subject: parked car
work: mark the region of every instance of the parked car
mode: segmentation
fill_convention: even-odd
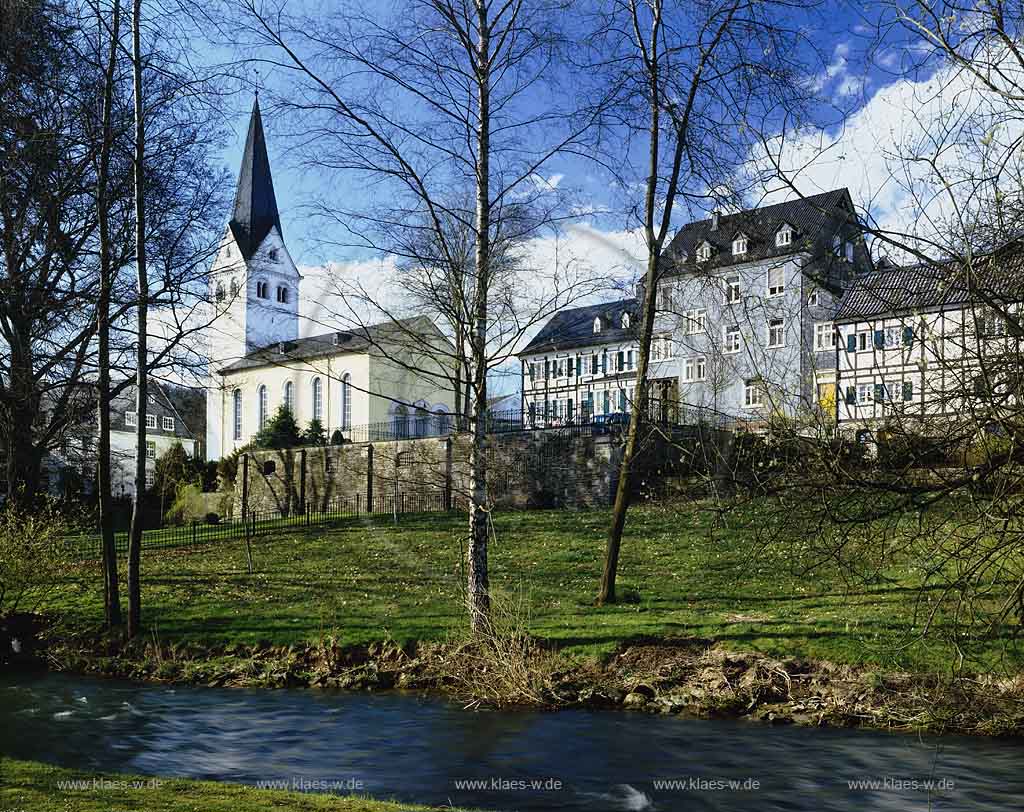
[[[630,419],[629,413],[623,412],[616,412],[607,414],[595,416],[592,420],[595,434],[606,434],[616,431],[624,431],[628,426]]]

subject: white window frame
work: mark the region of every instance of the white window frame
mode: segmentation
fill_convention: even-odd
[[[165,431],[175,431],[175,418],[172,416],[162,416],[162,429]]]
[[[776,247],[786,247],[792,244],[793,229],[789,225],[785,225],[776,232],[775,243]]]
[[[874,400],[874,382],[867,383],[858,383],[856,390],[856,405],[860,406],[873,404]]]
[[[146,458],[155,460],[157,451],[156,444],[156,440],[146,440]]]
[[[763,384],[760,380],[754,379],[749,379],[744,381],[744,408],[751,409],[755,409],[763,406]]]
[[[705,380],[706,376],[706,358],[703,356],[695,356],[685,359],[684,365],[684,380],[688,383],[700,382]]]
[[[266,385],[260,385],[257,392],[258,404],[258,427],[261,431],[269,420],[269,404],[268,393]]]
[[[685,331],[687,335],[706,334],[707,326],[707,313],[706,309],[694,309],[686,311],[685,318]]]
[[[767,271],[767,295],[770,297],[780,296],[784,294],[785,290],[785,267],[769,267]],[[777,280],[778,284],[773,285],[773,273],[778,275]]]
[[[828,351],[837,348],[837,331],[834,322],[815,323],[815,351]]]
[[[348,431],[351,429],[352,409],[351,373],[346,373],[342,375],[341,384],[341,395],[342,399],[341,418],[341,427],[343,431]]]
[[[125,425],[128,427],[137,427],[138,423],[137,418],[137,412],[125,412]]]
[[[732,241],[732,252],[734,256],[738,256],[746,254],[748,251],[748,247],[749,241],[746,235],[740,234]]]
[[[146,429],[157,429],[157,417],[155,414],[151,414],[147,413],[146,418]]]
[[[868,352],[873,350],[873,336],[872,331],[862,331],[864,330],[856,332],[857,340],[856,338],[857,344],[856,352]]]
[[[724,347],[723,352],[727,354],[735,354],[740,352],[742,348],[742,333],[738,325],[732,327],[728,326],[723,328],[723,343]],[[735,342],[729,340],[735,335]]]
[[[630,329],[630,318],[628,313],[623,313],[621,319],[621,329]]]
[[[145,476],[145,487],[149,489],[155,486],[155,472],[147,469]]]
[[[807,301],[808,306],[819,306],[819,289],[816,287],[812,287],[808,296]]]
[[[712,250],[709,242],[705,241],[698,246],[696,253],[697,262],[705,262],[711,259]]]
[[[321,378],[318,376],[313,379],[311,386],[312,390],[312,419],[323,421],[323,386]]]
[[[593,333],[598,334],[601,332],[602,328],[601,320],[599,316],[595,318],[593,324]]]
[[[855,254],[855,245],[851,242],[846,242],[844,246],[845,254],[845,258],[848,262],[853,263]]]
[[[735,274],[725,277],[725,304],[739,303],[742,299],[742,286],[741,279],[739,274]]]
[[[785,346],[785,320],[781,318],[769,319],[767,323],[768,337],[767,347],[772,348],[780,348]]]

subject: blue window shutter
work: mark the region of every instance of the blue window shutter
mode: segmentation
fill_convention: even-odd
[[[903,342],[904,346],[910,346],[913,344],[914,336],[914,331],[913,327],[907,326],[903,328]]]
[[[856,390],[854,386],[846,386],[845,400],[847,405],[855,405],[856,401]]]
[[[884,332],[881,330],[875,330],[874,333],[874,345],[876,349],[884,349]]]
[[[909,381],[905,381],[902,386],[903,392],[903,401],[908,402],[913,400],[913,382]]]
[[[856,351],[857,343],[857,339],[856,334],[852,334],[847,336],[847,352],[852,353]]]
[[[581,365],[582,361],[580,356],[576,356],[575,371],[576,377],[581,377]]]
[[[546,359],[544,363],[544,368],[545,372],[544,373],[545,379],[550,377],[550,362]]]
[[[566,403],[567,405],[566,414],[568,418],[572,418],[574,409],[574,401],[570,399]]]
[[[601,370],[602,374],[607,374],[607,358],[608,360],[607,352],[603,352],[601,358]]]
[[[885,399],[885,392],[883,384],[874,384],[874,400],[877,402],[883,402]]]

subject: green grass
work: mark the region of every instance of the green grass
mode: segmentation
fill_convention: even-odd
[[[577,655],[604,655],[627,639],[650,635],[707,638],[732,649],[916,670],[945,670],[952,664],[953,650],[942,638],[949,628],[940,617],[929,640],[915,641],[918,618],[919,573],[912,563],[887,570],[885,581],[852,587],[823,569],[810,578],[793,574],[786,548],[763,553],[748,530],[719,530],[709,534],[709,514],[696,508],[641,506],[631,510],[621,555],[619,589],[625,601],[601,609],[593,606],[600,576],[608,512],[533,511],[497,514],[490,551],[491,579],[497,598],[511,604],[523,596],[531,632]],[[398,641],[445,639],[464,628],[461,597],[464,518],[432,514],[404,520],[398,528],[381,519],[260,537],[253,542],[257,574],[247,575],[242,541],[231,540],[190,551],[146,551],[143,558],[144,625],[163,642],[291,644],[333,634],[346,643],[365,643],[389,636]],[[61,606],[74,626],[96,625],[102,616],[99,573],[93,568],[68,583],[61,595]],[[999,661],[1005,640],[986,641],[976,653],[975,667],[1020,667],[1019,652]]]
[[[152,779],[131,775],[86,772],[36,763],[0,758],[0,809],[21,812],[104,812],[141,809],[147,812],[319,812],[323,810],[342,812],[426,812],[433,807],[377,801],[361,797],[342,797],[282,791],[258,790],[234,784],[188,780],[160,780],[159,785]],[[88,789],[62,787],[61,782],[88,782]]]

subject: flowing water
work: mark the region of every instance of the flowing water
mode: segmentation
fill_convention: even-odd
[[[0,753],[93,771],[118,771],[165,777],[188,777],[340,793],[353,792],[412,802],[506,810],[844,810],[1024,810],[1024,742],[958,737],[919,737],[859,731],[777,727],[739,722],[703,721],[610,711],[472,712],[440,699],[400,693],[365,694],[170,687],[56,675],[0,681]]]

